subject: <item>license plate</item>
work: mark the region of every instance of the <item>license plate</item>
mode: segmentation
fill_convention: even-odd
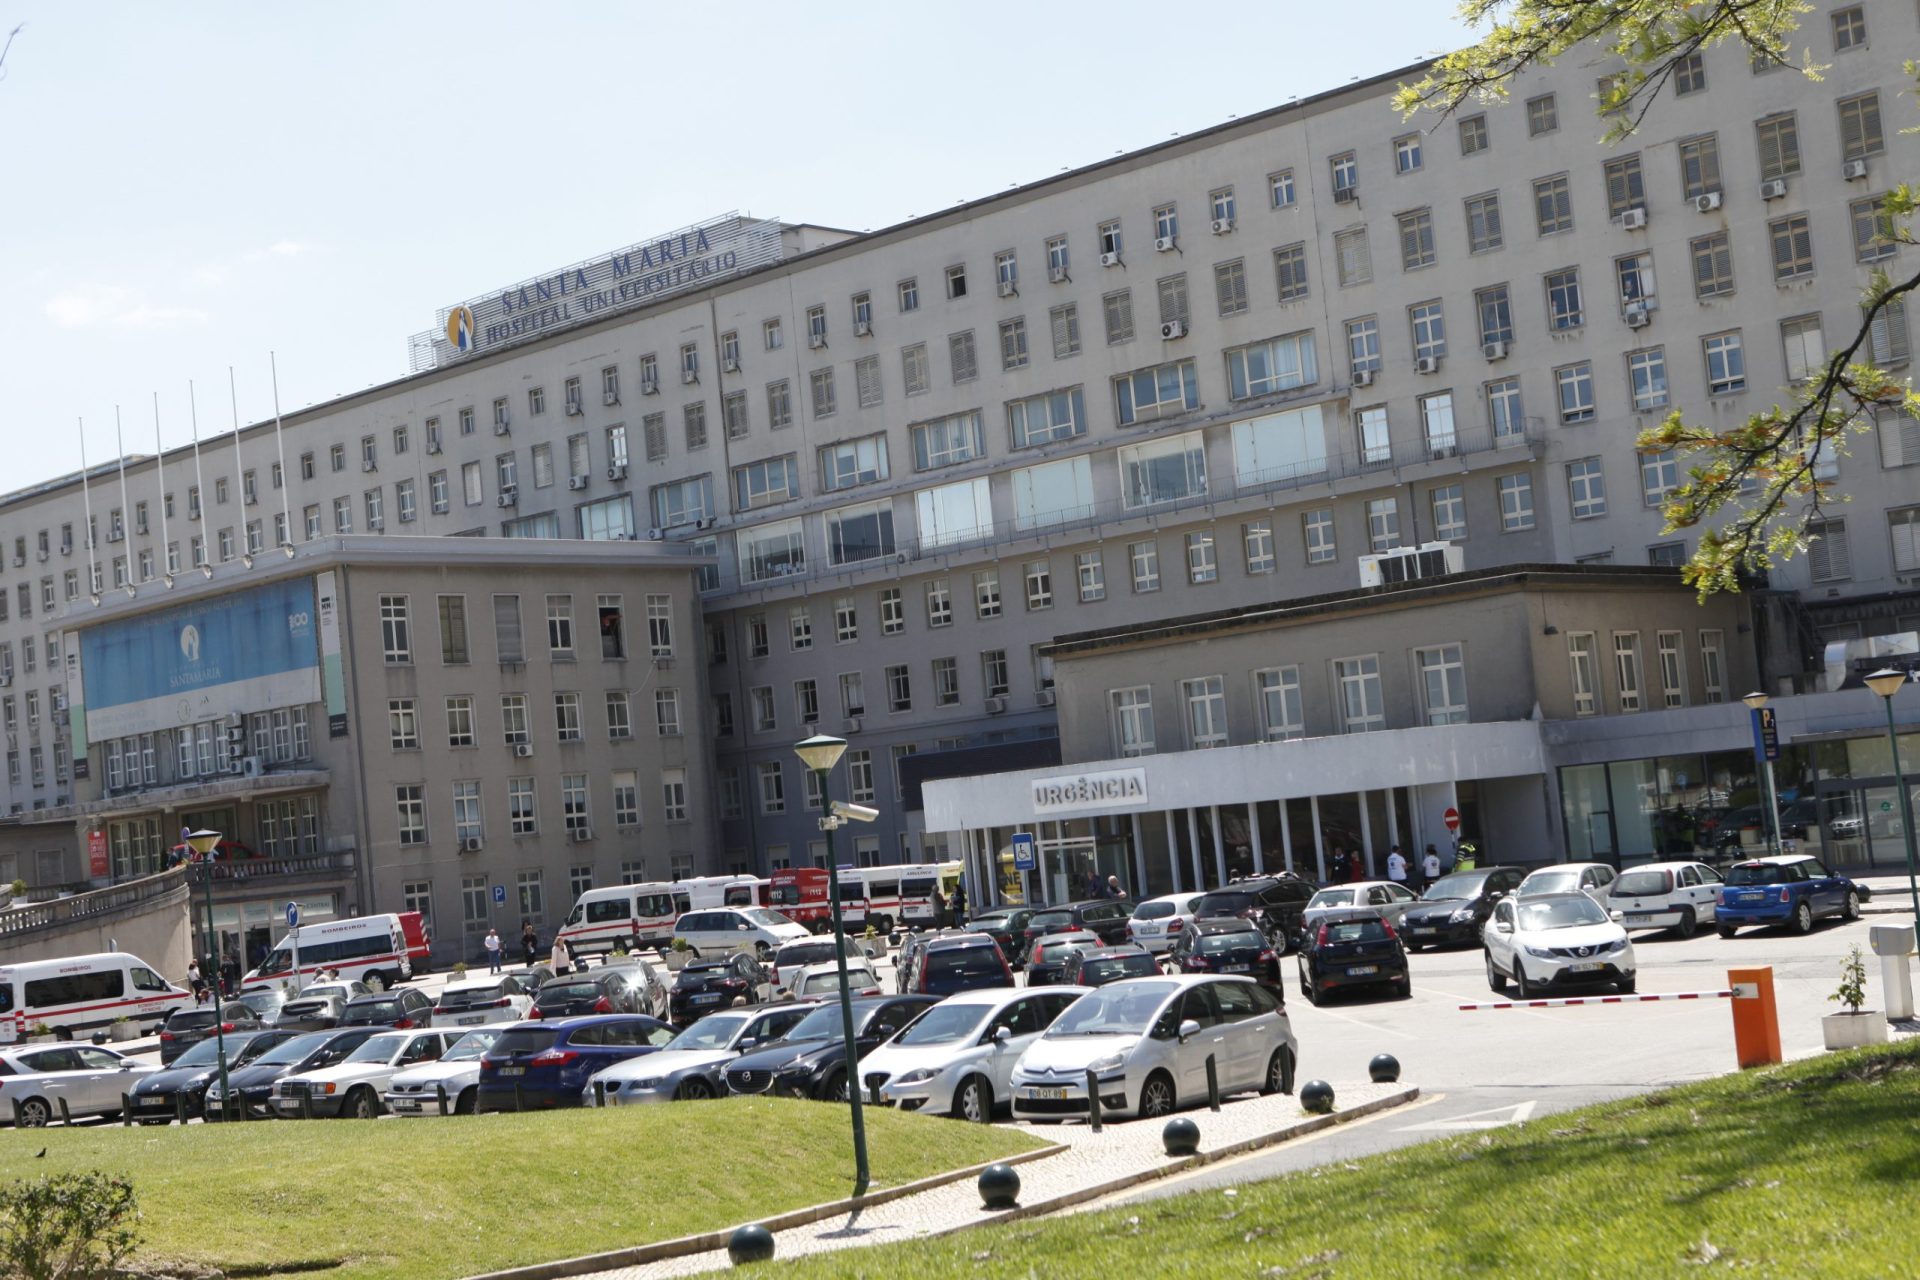
[[[1652,923],[1652,915],[1645,913],[1633,913],[1625,915],[1625,923],[1632,925],[1644,925]]]
[[[1739,900],[1743,902],[1757,902],[1764,901],[1766,897],[1765,892],[1751,892],[1739,894]]]
[[[1369,965],[1365,966],[1352,966],[1347,969],[1347,976],[1360,976],[1376,974],[1378,971],[1378,966]]]
[[[456,1025],[478,1025],[485,1023],[485,1015],[476,1015],[459,1016],[456,1020]]]
[[[1568,967],[1575,972],[1588,972],[1599,971],[1605,967],[1602,962],[1592,961],[1574,962]]]
[[[1135,932],[1140,935],[1148,935],[1157,933],[1161,930],[1159,924],[1145,923],[1139,923],[1134,926]]]
[[[1030,1087],[1026,1090],[1026,1094],[1030,1099],[1043,1100],[1065,1100],[1068,1096],[1068,1090],[1063,1087]]]
[[[1416,935],[1430,935],[1437,932],[1436,927],[1419,926],[1415,926],[1412,931]]]
[[[523,1076],[527,1069],[523,1066],[504,1066],[499,1069],[502,1076]]]
[[[1221,967],[1223,972],[1238,973],[1250,972],[1252,966],[1249,964],[1228,964]]]
[[[390,1104],[390,1109],[397,1113],[419,1113],[422,1109],[422,1104],[416,1101],[395,1099]]]
[[[711,1003],[717,1001],[719,997],[717,993],[711,993],[709,994],[699,994],[692,997],[692,1003],[698,1004]]]

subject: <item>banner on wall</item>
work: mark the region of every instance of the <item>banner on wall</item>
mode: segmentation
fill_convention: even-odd
[[[321,674],[329,726],[329,735],[336,738],[346,736],[349,731],[341,653],[336,574],[330,570],[317,575],[315,584],[320,633]]]
[[[90,830],[87,837],[89,866],[89,876],[94,879],[106,879],[110,873],[110,864],[107,833],[103,830]]]

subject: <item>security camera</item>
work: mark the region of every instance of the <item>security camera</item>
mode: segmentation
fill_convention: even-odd
[[[838,800],[833,800],[829,809],[833,815],[843,819],[870,823],[877,820],[878,812],[876,808]]]

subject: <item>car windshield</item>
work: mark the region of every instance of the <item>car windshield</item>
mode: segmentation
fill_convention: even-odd
[[[278,993],[269,991],[243,993],[236,1001],[243,1004],[258,1016],[275,1012],[283,1000]]]
[[[1150,1028],[1161,1006],[1180,987],[1174,982],[1142,980],[1101,988],[1079,999],[1058,1017],[1045,1034],[1046,1039],[1102,1035],[1142,1035]]]
[[[1160,972],[1157,961],[1151,956],[1142,954],[1097,959],[1083,965],[1080,976],[1083,983],[1096,984],[1114,981],[1124,978],[1155,975]]]
[[[997,948],[982,945],[930,951],[926,959],[925,973],[931,978],[1001,978],[1005,970]]]
[[[1324,889],[1314,894],[1308,906],[1315,908],[1352,905],[1354,898],[1354,890],[1348,888],[1344,889]]]
[[[441,993],[438,1003],[443,1009],[460,1009],[492,1004],[502,998],[506,993],[497,985],[460,989],[447,988]]]
[[[902,897],[927,897],[933,895],[938,881],[931,877],[916,877],[901,880],[900,890]]]
[[[1728,885],[1766,885],[1787,883],[1795,879],[1783,865],[1770,863],[1751,863],[1738,865],[1729,869],[1726,879]]]
[[[602,994],[598,981],[574,981],[560,980],[546,984],[539,990],[538,1003],[544,1005],[554,1001],[568,1001],[593,999]]]
[[[830,942],[803,942],[784,947],[777,953],[776,964],[783,967],[812,964],[832,960],[834,956],[834,945]]]
[[[1030,917],[1026,926],[1028,930],[1042,934],[1073,926],[1073,913],[1066,911],[1038,912]]]
[[[726,1048],[735,1036],[750,1020],[750,1016],[720,1013],[708,1016],[680,1032],[665,1047],[671,1050],[713,1050]]]
[[[177,1012],[168,1017],[167,1026],[173,1030],[191,1030],[208,1027],[213,1024],[215,1015],[212,1007],[200,1010],[184,1011]]]
[[[1525,888],[1527,894],[1576,892],[1580,886],[1580,873],[1576,870],[1539,871],[1527,877]]]
[[[953,1043],[973,1037],[991,1010],[990,1006],[963,1003],[936,1005],[911,1024],[892,1043],[901,1046],[921,1046]]]
[[[838,991],[841,985],[837,969],[810,975],[803,979],[796,989],[797,994],[803,995]],[[853,988],[875,985],[876,979],[869,969],[849,967],[847,974],[848,985]]]
[[[778,912],[762,908],[744,910],[743,915],[754,925],[765,928],[778,928],[792,923],[789,918]]]
[[[286,1066],[300,1062],[319,1050],[333,1039],[332,1033],[322,1032],[298,1036],[279,1045],[257,1060],[255,1065],[267,1065]]]
[[[1570,898],[1549,902],[1522,903],[1518,909],[1519,929],[1526,931],[1551,930],[1585,925],[1606,923],[1610,917],[1595,903],[1586,897]]]
[[[1326,926],[1326,943],[1331,944],[1350,943],[1385,940],[1389,934],[1384,922],[1374,919],[1332,923]]]
[[[172,1064],[176,1068],[186,1068],[217,1065],[220,1046],[218,1039],[210,1038],[197,1043],[180,1055]],[[226,1042],[226,1053],[231,1066],[241,1050],[230,1037]]]
[[[1217,892],[1204,895],[1193,903],[1193,914],[1197,917],[1207,917],[1239,914],[1251,908],[1255,902],[1251,892]]]
[[[498,1040],[501,1032],[491,1029],[473,1030],[462,1037],[440,1058],[442,1062],[476,1061]]]
[[[837,1002],[820,1006],[789,1030],[783,1039],[790,1042],[836,1039],[841,1038],[840,1007]],[[856,1033],[873,1012],[872,1007],[864,1010],[856,1007],[853,1012]]]
[[[558,1029],[546,1027],[514,1027],[502,1033],[489,1052],[490,1056],[501,1057],[520,1055],[536,1054],[549,1049],[558,1037]]]
[[[389,1061],[408,1039],[404,1034],[373,1035],[349,1054],[343,1061],[349,1063],[378,1062],[383,1063]]]
[[[1258,947],[1263,939],[1255,929],[1202,935],[1196,941],[1195,950],[1202,954],[1212,954],[1238,950],[1249,947]]]
[[[377,1000],[357,1003],[349,1007],[346,1012],[347,1018],[352,1021],[375,1021],[398,1016],[401,1011],[399,1002],[395,1000]]]
[[[771,887],[770,898],[773,903],[781,905],[799,905],[802,900],[802,891],[800,886],[796,884],[778,884]]]
[[[1436,901],[1462,899],[1476,897],[1482,890],[1487,877],[1475,874],[1450,874],[1442,877],[1429,886],[1421,896],[1423,901]]]
[[[1611,895],[1617,897],[1654,896],[1667,894],[1672,889],[1672,873],[1665,870],[1642,870],[1626,872],[1617,879],[1611,889]]]
[[[1134,918],[1145,920],[1166,918],[1177,914],[1174,902],[1154,900],[1143,903],[1133,912]]]

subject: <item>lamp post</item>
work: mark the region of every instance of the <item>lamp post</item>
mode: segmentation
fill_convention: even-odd
[[[1782,852],[1778,805],[1772,761],[1767,757],[1762,730],[1762,710],[1768,702],[1768,697],[1764,692],[1756,691],[1743,696],[1742,701],[1750,708],[1756,763],[1763,776],[1767,818],[1767,829],[1772,854],[1777,855]]]
[[[206,937],[215,1007],[214,1023],[217,1043],[218,1074],[223,1108],[230,1105],[227,1058],[225,1054],[219,953],[214,924],[213,901],[213,860],[223,833],[205,829],[189,832],[186,839],[201,864],[205,887],[206,913]]]
[[[1911,800],[1900,764],[1899,746],[1891,702],[1894,695],[1908,678],[1907,673],[1888,667],[1863,677],[1868,687],[1882,699],[1885,711],[1892,768],[1900,804],[1904,839],[1904,850],[1915,914],[1916,923],[1920,925],[1920,876],[1916,872],[1916,857],[1914,823]]]
[[[818,826],[825,833],[831,917],[839,979],[839,994],[856,1168],[855,1197],[864,1196],[869,1184],[869,1166],[851,999],[850,982],[845,950],[845,937],[833,834],[844,820],[831,812],[828,791],[829,774],[847,748],[845,740],[818,733],[794,746],[805,767],[817,775],[822,815]]]

